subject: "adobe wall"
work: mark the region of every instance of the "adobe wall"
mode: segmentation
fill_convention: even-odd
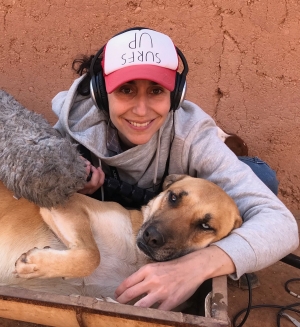
[[[264,1],[256,0],[115,0],[46,0],[42,1],[24,0],[0,0],[0,87],[10,93],[29,109],[42,113],[53,124],[56,120],[51,111],[50,101],[56,93],[69,87],[74,77],[71,68],[72,61],[77,55],[95,53],[106,41],[110,37],[121,30],[134,26],[146,26],[169,34],[188,59],[190,70],[188,78],[188,98],[198,104],[218,122],[226,131],[238,134],[248,143],[251,155],[258,156],[267,161],[277,172],[280,183],[280,197],[290,209],[300,209],[300,115],[299,111],[300,97],[300,2],[295,0]]]

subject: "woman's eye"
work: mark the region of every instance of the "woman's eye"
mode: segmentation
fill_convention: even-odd
[[[163,92],[162,89],[158,88],[154,88],[153,90],[152,88],[152,93],[156,95],[161,94]]]
[[[125,94],[129,94],[133,92],[132,91],[130,87],[122,87],[120,90],[121,92]]]

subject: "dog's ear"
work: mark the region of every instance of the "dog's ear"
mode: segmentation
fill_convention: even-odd
[[[178,181],[186,177],[187,177],[187,175],[173,174],[169,175],[165,178],[163,185],[163,190],[164,190],[171,186],[173,183]]]
[[[234,224],[234,225],[233,229],[238,228],[241,226],[243,221],[242,220],[241,216],[238,214],[237,213],[236,218]]]

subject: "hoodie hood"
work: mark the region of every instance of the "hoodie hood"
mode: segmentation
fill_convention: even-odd
[[[84,76],[75,80],[69,91],[65,91],[58,93],[52,101],[53,110],[59,119],[54,128],[58,129],[63,136],[70,137],[76,142],[81,144],[91,151],[101,162],[103,170],[106,174],[110,172],[105,166],[112,166],[118,169],[120,179],[131,184],[136,184],[140,187],[145,188],[153,187],[153,183],[161,183],[159,176],[163,176],[170,147],[172,133],[173,117],[172,112],[170,112],[165,122],[158,132],[145,144],[136,146],[112,157],[109,157],[109,152],[107,148],[107,132],[109,117],[106,112],[97,108],[94,104],[90,96],[83,96],[79,95],[77,89]]]

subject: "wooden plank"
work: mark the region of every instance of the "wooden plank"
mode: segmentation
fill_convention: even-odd
[[[31,303],[24,303],[12,301],[8,301],[0,299],[0,317],[15,320],[28,322],[38,324],[49,326],[62,327],[80,327],[77,321],[76,316],[73,309],[69,309],[45,306]]]
[[[223,324],[223,322],[214,319],[202,317],[198,317],[189,315],[183,315],[181,322],[175,321],[159,320],[161,321],[145,319],[144,320],[142,316],[136,317],[133,321],[132,317],[122,318],[124,317],[112,317],[100,315],[94,315],[90,313],[86,313],[83,315],[86,326],[91,327],[108,327],[106,326],[115,327],[177,327],[222,327],[229,326]]]
[[[211,307],[211,317],[220,320],[225,321],[229,321],[228,312],[228,302],[227,281],[227,277],[223,276],[219,276],[221,277],[217,277],[212,280],[212,286]]]
[[[114,327],[166,327],[170,326],[187,327],[225,327],[229,326],[227,311],[227,288],[226,277],[221,277],[217,279],[213,279],[212,306],[211,317],[204,317],[193,315],[184,314],[180,312],[169,312],[153,309],[139,308],[127,305],[105,302],[95,298],[71,295],[72,296],[65,296],[22,289],[4,286],[0,288],[0,317],[34,323],[48,326],[61,327],[105,327],[109,326]]]
[[[3,318],[29,322],[48,326],[59,327],[137,327],[191,327],[220,327],[227,326],[222,322],[214,319],[181,314],[182,318],[181,321],[170,321],[167,312],[162,312],[162,314],[166,319],[161,319],[145,317],[141,314],[139,317],[130,315],[109,315],[102,312],[94,311],[76,310],[73,308],[44,306],[36,303],[26,303],[11,301],[0,300],[0,313]],[[147,311],[156,309],[144,309]]]
[[[225,326],[223,322],[214,319],[194,316],[177,313],[177,317],[166,312],[160,311],[161,316],[159,319],[157,314],[149,314],[150,311],[159,311],[155,309],[148,309],[136,308],[140,315],[112,313],[104,311],[89,310],[85,308],[77,308],[64,306],[60,307],[40,304],[34,301],[28,303],[4,300],[0,298],[0,315],[4,318],[57,327],[119,327],[169,327],[173,326],[210,327],[216,327]],[[146,311],[148,314],[144,315]]]

